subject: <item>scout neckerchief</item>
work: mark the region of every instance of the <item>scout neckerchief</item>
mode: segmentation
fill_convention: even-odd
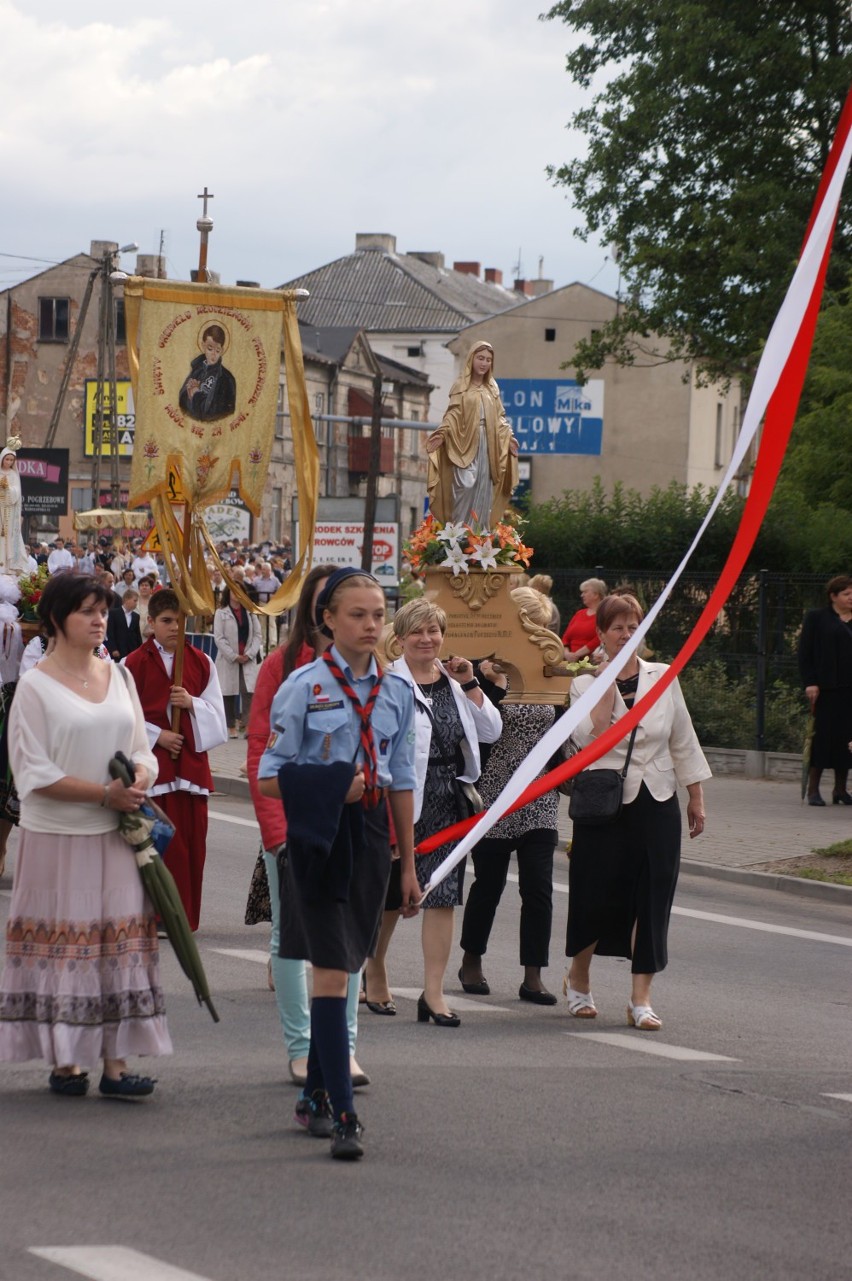
[[[377,757],[371,721],[372,712],[381,687],[383,672],[379,666],[377,678],[371,690],[366,703],[362,705],[361,700],[328,650],[322,656],[336,680],[353,705],[360,719],[360,744],[364,754],[363,766],[364,770],[365,786],[362,803],[368,809],[376,806],[380,800],[382,790],[377,783]]]

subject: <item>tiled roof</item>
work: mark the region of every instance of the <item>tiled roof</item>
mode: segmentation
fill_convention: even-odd
[[[306,359],[324,364],[339,365],[344,362],[358,335],[362,331],[360,326],[330,326],[320,327],[306,323],[300,316],[299,328],[303,351]],[[373,352],[379,371],[390,379],[414,385],[426,387],[430,386],[428,375],[393,359]],[[368,344],[370,336],[364,335]]]
[[[412,255],[391,253],[377,248],[357,251],[286,283],[282,288],[307,288],[312,296],[298,305],[300,320],[321,327],[353,326],[376,331],[432,331],[456,333],[462,326],[517,305],[518,295],[500,286],[478,280],[475,276],[430,264]]]

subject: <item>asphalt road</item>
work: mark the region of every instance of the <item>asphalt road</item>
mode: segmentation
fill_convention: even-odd
[[[592,975],[600,1017],[591,1023],[517,1001],[517,886],[508,886],[485,966],[493,996],[455,1001],[456,978],[447,987],[464,1020],[458,1030],[416,1025],[413,1001],[420,989],[419,926],[401,922],[391,950],[391,973],[400,1011],[396,1018],[362,1017],[358,1056],[374,1083],[357,1097],[369,1151],[356,1166],[331,1162],[324,1148],[290,1123],[296,1090],[288,1084],[273,995],[265,987],[266,926],[245,927],[241,920],[258,838],[244,800],[214,799],[200,944],[223,1022],[217,1027],[197,1005],[170,954],[162,964],[176,1055],[156,1063],[159,1087],[153,1099],[132,1103],[51,1097],[43,1064],[0,1065],[1,1281],[56,1281],[81,1275],[102,1281],[267,1281],[273,1277],[306,1281],[493,1281],[505,1278],[807,1278],[818,1281],[852,1276],[849,1198],[852,1167],[852,917],[849,908],[696,877],[682,877],[670,939],[671,964],[655,985],[654,1004],[665,1025],[657,1035],[627,1029],[628,963],[601,959]],[[561,989],[566,894],[557,891],[550,986]],[[556,879],[564,888],[568,866],[559,859]]]

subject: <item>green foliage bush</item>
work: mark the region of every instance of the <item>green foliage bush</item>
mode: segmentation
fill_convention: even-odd
[[[705,663],[691,663],[680,676],[680,683],[700,742],[706,747],[738,748],[751,749],[755,747],[756,693],[754,675],[745,675],[740,678],[731,677],[721,662],[716,660]],[[767,690],[765,713],[765,750],[797,753],[801,750],[806,726],[806,709],[803,694],[776,680]]]

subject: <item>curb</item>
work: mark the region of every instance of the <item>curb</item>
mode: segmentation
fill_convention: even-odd
[[[760,872],[681,859],[681,874],[717,879],[778,891],[800,897],[852,907],[852,886],[823,882],[777,873]]]
[[[248,780],[242,777],[238,778],[228,775],[214,774],[213,775],[214,794],[223,794],[235,796],[245,799],[250,799],[250,790]]]

